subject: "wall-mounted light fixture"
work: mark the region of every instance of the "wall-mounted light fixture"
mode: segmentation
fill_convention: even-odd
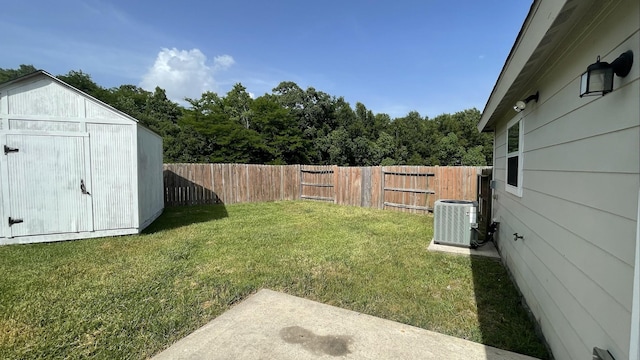
[[[597,57],[596,63],[589,65],[585,73],[581,75],[580,97],[587,96],[592,96],[605,95],[613,90],[613,73],[620,77],[625,77],[629,73],[633,63],[633,52],[630,50],[621,55],[610,64],[609,63],[600,61],[600,56]]]
[[[520,112],[526,108],[526,104],[527,104],[531,101],[536,100],[534,101],[538,102],[539,96],[539,91],[534,94],[529,96],[525,99],[523,100],[517,101],[513,108],[516,112]]]

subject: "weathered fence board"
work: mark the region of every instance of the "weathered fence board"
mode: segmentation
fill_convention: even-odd
[[[337,167],[331,166],[313,166],[305,165],[300,167],[300,186],[301,198],[306,199],[328,201],[335,201],[335,195],[334,172]]]
[[[383,182],[382,186],[383,196],[383,202],[382,206],[385,208],[389,207],[398,209],[401,211],[407,211],[414,212],[419,211],[426,212],[432,210],[432,206],[431,195],[435,194],[432,179],[435,175],[430,167],[408,166],[394,166],[382,168]]]
[[[477,175],[486,167],[430,167],[424,166],[352,167],[297,165],[205,164],[164,164],[165,203],[167,206],[223,203],[228,204],[247,202],[255,202],[302,199],[328,201],[338,204],[411,212],[424,212],[431,211],[436,200],[447,199],[477,200]]]

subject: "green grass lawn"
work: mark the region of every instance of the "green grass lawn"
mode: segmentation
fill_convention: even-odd
[[[428,252],[426,248],[432,236],[433,219],[428,216],[341,206],[314,202],[277,202],[269,203],[166,208],[162,216],[141,235],[65,242],[0,247],[0,359],[70,358],[137,359],[152,356],[206,323],[259,289],[267,288],[435,331],[542,358],[548,355],[521,305],[518,295],[501,263],[494,260]]]

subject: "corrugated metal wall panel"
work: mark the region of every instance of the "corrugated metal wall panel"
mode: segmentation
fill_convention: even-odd
[[[78,109],[78,103],[79,95],[72,91],[55,82],[51,79],[43,79],[8,91],[8,114],[13,115],[42,115],[60,117],[76,118],[79,116]]]
[[[99,105],[87,99],[85,99],[86,118],[91,119],[121,119],[122,116],[108,109],[101,105]]]
[[[89,211],[91,199],[80,191],[80,181],[85,179],[84,136],[54,136],[18,135],[8,134],[7,145],[18,150],[7,155],[8,180],[10,197],[9,202],[10,206],[5,216],[24,221],[10,226],[11,236],[19,236],[91,231],[91,212]]]
[[[163,194],[164,190],[163,177],[163,157],[162,138],[140,125],[137,125],[137,139],[138,149],[137,153],[138,167],[138,190],[139,222],[141,229],[150,223],[153,219],[164,207],[164,199]]]
[[[134,126],[129,125],[96,124],[88,123],[87,130],[90,134],[93,209],[95,230],[117,229],[134,227],[137,211],[134,212],[133,186],[135,186],[136,179],[132,177],[133,145],[133,136]]]

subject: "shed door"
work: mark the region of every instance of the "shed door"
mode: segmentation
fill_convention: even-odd
[[[19,236],[92,231],[92,218],[90,188],[91,181],[88,177],[85,147],[88,143],[88,135],[74,134],[69,136],[63,135],[43,135],[7,134],[5,151],[7,163],[9,198],[8,210],[5,214],[10,236]]]

